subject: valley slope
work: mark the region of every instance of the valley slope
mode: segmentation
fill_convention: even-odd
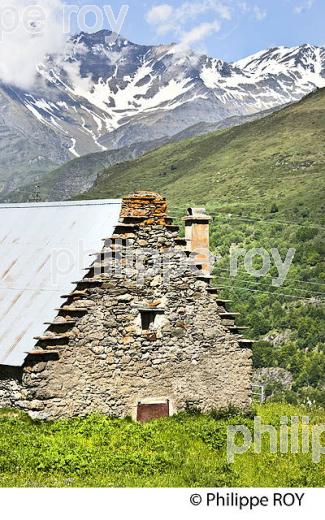
[[[189,137],[204,135],[216,130],[243,124],[248,121],[263,118],[268,114],[280,109],[281,107],[249,116],[243,116],[233,117],[217,123],[199,123],[169,138],[163,138],[135,143],[120,149],[103,151],[76,158],[55,169],[47,174],[35,177],[34,182],[17,188],[9,193],[0,193],[0,202],[26,202],[34,200],[36,195],[39,200],[46,201],[52,201],[65,200],[89,190],[94,184],[98,176],[106,169],[114,165],[137,158],[152,150],[157,149],[165,144],[180,141]]]
[[[214,133],[166,145],[136,160],[116,165],[100,175],[94,187],[81,197],[88,198],[119,197],[139,189],[156,190],[166,195],[178,211],[190,204],[196,205],[204,203],[211,207],[226,211],[248,208],[256,210],[262,214],[267,214],[271,204],[276,202],[282,213],[293,216],[295,206],[299,203],[305,204],[316,218],[321,216],[325,203],[320,194],[324,194],[325,155],[324,145],[325,139],[325,88],[297,103],[257,121]]]
[[[325,148],[325,88],[307,97],[302,101],[258,121],[205,136],[167,145],[136,160],[114,166],[101,175],[92,189],[78,198],[115,198],[139,190],[157,191],[167,196],[170,203],[170,214],[178,220],[185,215],[187,206],[205,206],[213,217],[211,237],[212,247],[218,260],[214,272],[221,296],[232,300],[231,308],[241,313],[239,323],[249,327],[249,335],[258,341],[253,348],[255,367],[261,372],[268,394],[280,398],[325,404],[325,315],[324,311],[325,291]],[[245,269],[243,260],[239,261],[239,269],[236,277],[230,276],[230,251],[232,247],[265,249],[269,254],[276,248],[283,262],[290,248],[294,251],[294,259],[284,283],[277,288],[271,283],[278,273],[273,261],[270,272],[262,278],[252,277]],[[274,366],[289,371],[293,378],[292,389],[283,386],[274,374]]]

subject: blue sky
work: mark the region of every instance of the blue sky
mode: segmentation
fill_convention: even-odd
[[[186,45],[213,56],[229,61],[233,61],[262,49],[280,45],[293,46],[305,43],[311,43],[317,45],[325,45],[325,0],[166,0],[156,1],[78,0],[65,0],[65,3],[88,7],[92,3],[101,8],[105,5],[110,5],[116,19],[122,6],[126,4],[130,7],[122,28],[121,33],[133,42],[145,44],[154,44],[176,42],[185,42]],[[85,19],[91,27],[94,22],[94,17],[90,15]],[[109,29],[109,23],[106,18],[104,26]],[[74,25],[73,30],[79,29]]]

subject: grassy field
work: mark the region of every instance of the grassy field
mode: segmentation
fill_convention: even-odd
[[[112,419],[97,415],[49,423],[33,422],[25,415],[4,409],[0,414],[0,487],[216,487],[236,486],[243,487],[291,487],[313,487],[325,485],[325,458],[318,464],[312,463],[312,454],[269,454],[267,436],[263,440],[262,454],[255,454],[252,449],[245,454],[236,456],[233,464],[228,463],[226,453],[227,425],[244,424],[252,430],[253,424],[252,413],[242,416],[229,412],[217,415],[180,414],[171,418],[150,422],[143,425],[126,420]],[[325,411],[320,409],[309,410],[296,406],[271,403],[258,407],[255,413],[261,416],[263,422],[279,428],[281,416],[295,416],[310,415],[311,426],[325,422]]]

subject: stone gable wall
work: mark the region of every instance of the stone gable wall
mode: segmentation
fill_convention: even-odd
[[[225,310],[217,304],[216,297],[207,291],[209,283],[188,263],[179,243],[177,231],[171,226],[166,226],[159,213],[159,222],[146,219],[135,229],[125,231],[106,245],[106,250],[115,249],[117,258],[107,257],[103,262],[111,267],[117,266],[117,270],[103,274],[91,273],[86,277],[95,275],[97,282],[80,284],[76,298],[71,298],[66,305],[87,308],[87,312],[76,318],[75,313],[63,312],[64,318],[76,319],[76,323],[68,333],[68,345],[49,345],[60,354],[58,359],[28,357],[24,366],[20,390],[10,381],[9,394],[14,390],[14,399],[1,400],[1,375],[0,380],[0,405],[8,403],[27,411],[34,417],[46,419],[84,415],[95,411],[118,417],[135,416],[138,402],[146,400],[169,400],[172,413],[193,405],[205,412],[232,404],[241,408],[249,405],[251,386],[251,350],[239,345],[237,336],[230,333],[226,323],[218,314]],[[141,330],[141,309],[158,309],[152,330]],[[165,259],[168,250],[169,266],[162,272],[157,267],[157,259]],[[138,259],[137,263],[130,261],[131,253]],[[139,264],[144,265],[143,273],[139,272]]]

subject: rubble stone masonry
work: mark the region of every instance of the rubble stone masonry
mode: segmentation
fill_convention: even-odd
[[[180,238],[177,228],[166,215],[167,207],[165,199],[156,194],[140,193],[125,199],[122,206],[121,223],[117,227],[114,235],[106,240],[103,251],[94,260],[94,266],[63,305],[56,321],[39,340],[33,353],[27,357],[22,370],[0,367],[0,406],[12,406],[27,411],[32,417],[46,419],[84,415],[96,411],[112,416],[136,418],[138,403],[169,402],[171,414],[192,406],[207,411],[232,404],[238,407],[246,407],[250,401],[252,368],[250,348],[230,329],[234,322],[215,292],[210,290],[210,278],[199,271],[199,267],[189,261],[185,241]]]

